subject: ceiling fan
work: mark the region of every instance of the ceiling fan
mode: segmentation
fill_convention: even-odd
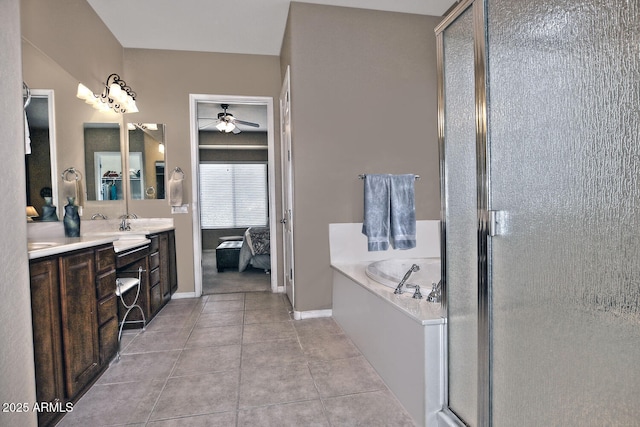
[[[213,122],[201,127],[200,129],[204,129],[215,124],[215,127],[221,132],[229,133],[230,132],[236,134],[241,132],[237,125],[237,124],[254,127],[259,127],[260,125],[256,123],[240,120],[235,118],[232,114],[227,112],[228,107],[229,109],[229,104],[221,104],[221,108],[223,109],[223,112],[217,114],[217,119]]]

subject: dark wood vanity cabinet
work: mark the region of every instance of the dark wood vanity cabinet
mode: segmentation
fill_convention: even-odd
[[[87,250],[60,257],[60,302],[63,356],[65,376],[66,394],[69,399],[73,399],[83,387],[87,385],[96,376],[100,368],[100,361],[97,308],[96,304],[94,250]]]
[[[109,244],[30,261],[30,277],[37,401],[63,404],[77,399],[108,365],[117,348],[117,316],[114,296],[115,278],[115,267],[113,246]],[[52,425],[62,414],[58,412],[41,411],[39,415],[39,425]]]
[[[177,288],[176,259],[175,254],[175,235],[173,230],[169,231],[147,236],[151,241],[150,247],[149,264],[150,271],[149,278],[150,287],[151,315],[154,316],[171,298],[172,293],[174,293]]]
[[[175,230],[167,231],[168,245],[168,261],[169,269],[168,274],[169,278],[170,294],[172,295],[176,292],[178,287],[177,274],[177,262],[176,253],[175,234]]]
[[[31,299],[36,385],[36,397],[38,402],[48,402],[53,403],[66,401],[65,395],[61,330],[58,264],[58,259],[45,259],[32,262],[30,268]],[[39,425],[50,425],[58,414],[44,411],[38,413]]]
[[[115,253],[111,246],[100,248],[95,251],[96,263],[96,294],[98,309],[98,313],[100,360],[100,365],[107,365],[115,355],[118,348],[118,334],[119,328],[117,310],[117,297],[114,292],[116,280],[116,272]]]

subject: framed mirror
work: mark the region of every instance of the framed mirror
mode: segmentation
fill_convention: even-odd
[[[121,151],[120,128],[119,123],[84,123],[84,144],[86,189],[87,201],[99,201],[124,200],[124,180],[127,174],[123,174],[124,169]]]
[[[25,86],[24,96],[25,108],[25,128],[28,132],[25,138],[25,153],[27,206],[33,206],[39,216],[34,219],[43,220],[43,206],[48,203],[56,203],[58,195],[55,132],[55,122],[53,116],[54,94],[53,90],[31,89]]]
[[[131,200],[165,199],[165,157],[164,153],[165,141],[165,125],[160,123],[128,123],[128,168],[129,192]]]

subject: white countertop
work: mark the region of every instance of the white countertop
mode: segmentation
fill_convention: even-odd
[[[141,246],[150,243],[148,235],[174,230],[173,219],[161,219],[150,218],[148,219],[130,219],[129,223],[131,227],[131,231],[118,231],[119,220],[94,220],[84,221],[81,226],[81,236],[74,238],[64,237],[64,230],[62,221],[49,223],[31,224],[28,230],[28,249],[29,259],[34,259],[105,244],[113,243],[116,253]]]
[[[440,303],[434,303],[421,299],[413,299],[411,294],[406,293],[401,295],[394,294],[394,289],[381,284],[373,280],[367,276],[365,270],[367,266],[371,261],[353,261],[355,262],[335,263],[331,264],[332,268],[357,283],[370,292],[387,301],[393,306],[418,322],[423,325],[434,324],[441,324],[445,322],[444,313]],[[426,296],[430,290],[425,290],[422,295]]]
[[[27,240],[29,259],[34,259],[58,254],[71,251],[112,243],[117,237],[99,236],[83,236],[79,237],[51,237],[32,239]]]

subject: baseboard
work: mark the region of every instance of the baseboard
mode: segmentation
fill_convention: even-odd
[[[324,310],[316,310],[304,311],[300,312],[294,310],[293,312],[295,320],[301,320],[315,318],[332,317],[332,309],[326,309]]]
[[[181,292],[179,293],[174,293],[171,298],[174,299],[181,299],[192,298],[196,298],[196,296],[195,292]]]

